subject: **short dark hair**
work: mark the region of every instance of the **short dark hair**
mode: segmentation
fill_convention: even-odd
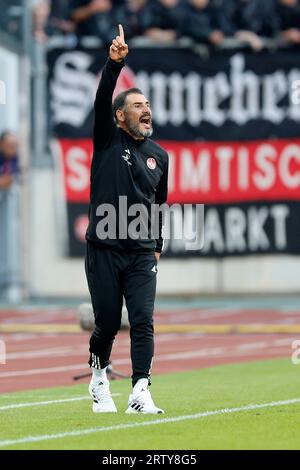
[[[136,88],[130,88],[126,90],[117,95],[113,102],[113,112],[115,119],[117,119],[116,114],[116,113],[118,109],[122,109],[124,108],[126,99],[128,95],[133,94],[139,94],[143,95],[143,93],[140,89]]]

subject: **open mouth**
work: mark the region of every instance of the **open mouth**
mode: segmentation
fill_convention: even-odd
[[[150,128],[151,126],[151,117],[149,116],[144,116],[140,118],[140,123],[144,124],[145,127]]]

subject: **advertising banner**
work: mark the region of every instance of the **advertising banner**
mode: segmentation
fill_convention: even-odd
[[[165,240],[165,256],[226,256],[277,253],[300,254],[300,111],[295,84],[300,83],[300,70],[297,51],[289,50],[271,53],[264,52],[257,54],[237,51],[217,53],[205,59],[189,49],[168,49],[147,48],[131,50],[115,90],[115,95],[129,87],[138,86],[150,100],[153,114],[155,132],[153,136],[168,152],[170,159],[168,204],[176,204],[173,224],[189,224],[190,217],[185,217],[179,206],[190,205],[192,211],[196,204],[205,204],[205,239],[203,249],[186,252],[183,240]],[[82,256],[84,252],[84,235],[87,226],[90,170],[92,155],[93,102],[107,52],[103,50],[59,50],[51,50],[48,55],[49,73],[49,101],[51,116],[51,132],[55,142],[55,148],[67,212],[68,240],[67,255]]]

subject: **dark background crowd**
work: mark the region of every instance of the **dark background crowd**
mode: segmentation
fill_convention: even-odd
[[[39,40],[46,40],[50,36],[60,34],[66,35],[73,34],[80,36],[96,36],[105,43],[109,43],[116,33],[116,24],[121,23],[125,26],[127,39],[144,36],[153,41],[164,43],[169,43],[181,38],[190,38],[196,42],[209,44],[217,46],[222,44],[226,38],[234,38],[250,45],[255,50],[260,50],[263,46],[262,38],[280,38],[286,43],[300,43],[300,0],[31,0],[33,9],[34,33]],[[18,10],[22,0],[0,0],[0,5],[2,13],[0,17],[0,26],[13,31],[18,29]]]

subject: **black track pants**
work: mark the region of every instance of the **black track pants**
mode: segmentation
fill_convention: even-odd
[[[150,378],[150,372],[154,350],[153,331],[153,313],[156,288],[157,264],[155,254],[151,252],[147,254],[124,254],[108,249],[102,249],[87,241],[85,268],[95,319],[95,328],[90,340],[90,356],[89,365],[98,368],[103,368],[108,366],[114,339],[121,325],[121,314],[124,295],[128,312],[130,327],[132,371],[133,386],[141,378]]]

